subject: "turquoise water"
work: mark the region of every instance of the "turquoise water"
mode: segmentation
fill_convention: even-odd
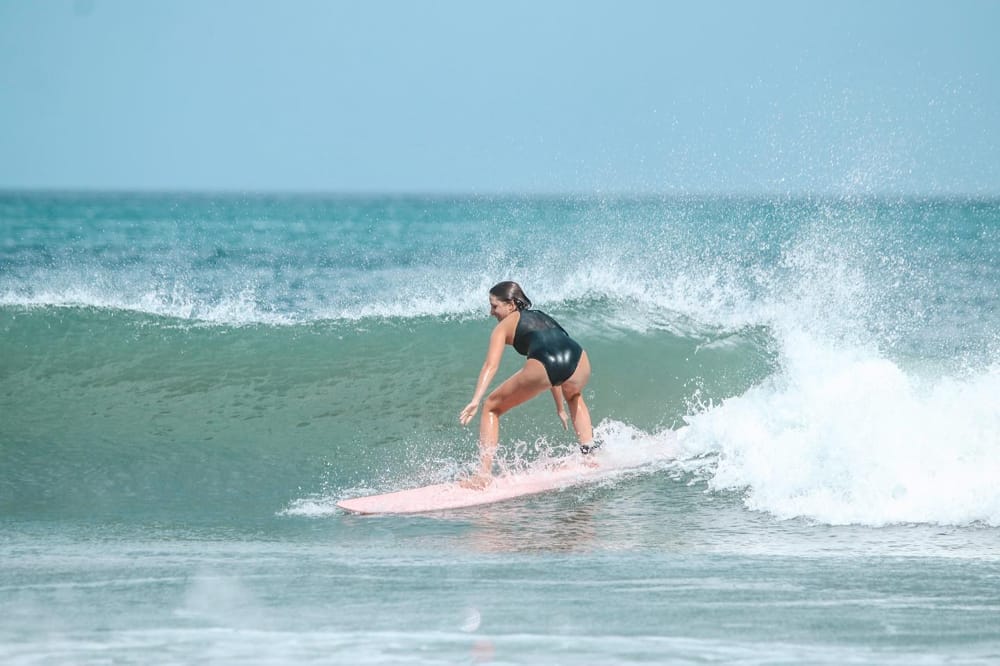
[[[3,663],[830,663],[993,663],[1000,658],[1000,402],[1000,202],[956,199],[468,198],[9,193],[0,195],[0,654]],[[649,464],[622,478],[520,501],[428,516],[363,518],[341,514],[336,500],[452,479],[475,464],[475,431],[459,427],[456,416],[471,394],[490,330],[485,291],[500,279],[518,279],[539,308],[555,316],[589,351],[595,374],[586,394],[607,456],[648,456]],[[536,400],[503,418],[501,464],[512,469],[573,450],[547,400]],[[500,375],[515,372],[520,358],[508,349]],[[680,454],[667,464],[655,455],[668,445]]]

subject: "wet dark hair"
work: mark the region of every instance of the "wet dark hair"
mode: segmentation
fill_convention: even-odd
[[[489,294],[494,296],[499,300],[507,302],[513,302],[519,311],[529,309],[532,304],[530,300],[524,293],[522,289],[518,283],[511,281],[504,281],[495,285],[489,290]]]

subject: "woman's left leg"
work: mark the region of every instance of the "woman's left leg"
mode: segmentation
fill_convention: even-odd
[[[480,436],[481,474],[488,477],[491,473],[493,460],[499,439],[499,419],[502,414],[547,390],[551,387],[545,368],[540,362],[534,359],[528,359],[523,368],[509,378],[487,396],[484,402],[480,426]]]

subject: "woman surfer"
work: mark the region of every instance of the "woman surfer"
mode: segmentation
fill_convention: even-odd
[[[459,414],[461,425],[468,424],[479,409],[479,405],[497,371],[505,345],[512,345],[517,352],[527,357],[525,365],[486,397],[480,424],[480,467],[477,474],[461,482],[466,487],[483,488],[491,482],[493,461],[499,438],[499,416],[550,388],[555,401],[557,413],[566,429],[568,423],[563,401],[568,404],[581,452],[588,455],[594,448],[591,417],[581,394],[591,375],[591,367],[586,353],[555,320],[542,312],[530,309],[531,303],[517,282],[505,281],[497,284],[489,290],[490,314],[499,321],[491,335],[485,361],[480,372],[472,400]]]

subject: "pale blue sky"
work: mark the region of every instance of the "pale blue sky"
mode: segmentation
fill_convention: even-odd
[[[867,193],[1000,194],[1000,1],[938,2],[874,0],[723,2],[391,0],[341,1],[300,0],[0,0],[0,188],[381,192]]]

